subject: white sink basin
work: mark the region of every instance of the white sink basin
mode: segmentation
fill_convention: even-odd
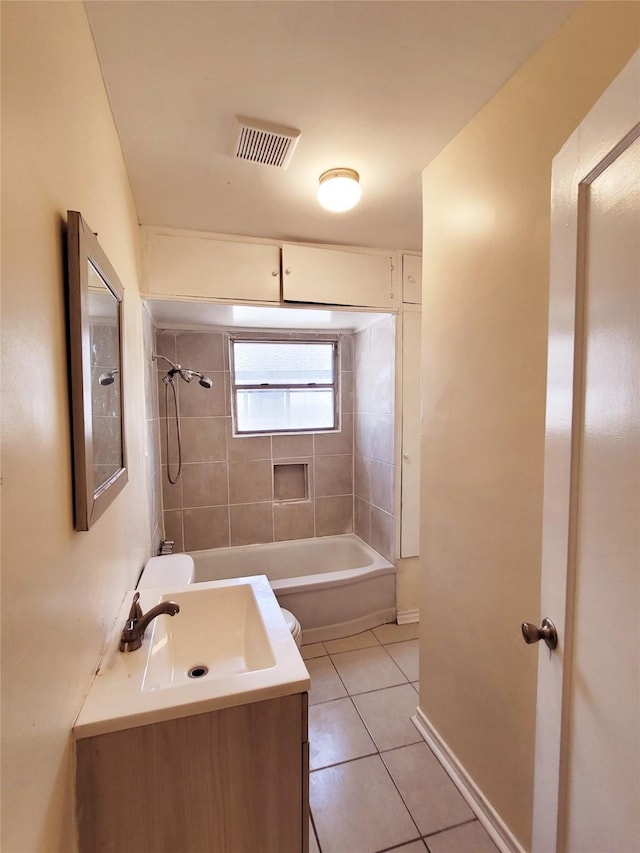
[[[152,622],[147,632],[152,634],[142,688],[149,691],[182,685],[198,679],[214,680],[273,667],[276,661],[254,590],[250,583],[199,590],[197,584],[182,592],[162,594],[158,601],[175,601],[179,606],[181,611],[172,618],[162,614]]]
[[[181,611],[174,616],[163,614],[155,618],[147,628],[141,648],[130,652],[119,652],[120,637],[131,606],[134,591],[126,594],[103,659],[74,725],[74,737],[82,738],[307,691],[310,686],[310,678],[265,575],[197,584],[174,589],[146,589],[141,591],[139,603],[144,613],[162,601],[176,601]]]

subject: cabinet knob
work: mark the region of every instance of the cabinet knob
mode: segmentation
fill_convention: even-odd
[[[271,275],[273,276],[271,277],[276,277],[279,275],[279,271],[277,269],[273,269]]]
[[[285,273],[286,275],[290,275],[291,271],[289,267],[285,268]]]
[[[413,275],[409,275],[408,278],[408,282],[410,283],[414,283],[415,281],[415,279]]]

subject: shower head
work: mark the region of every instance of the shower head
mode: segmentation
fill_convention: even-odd
[[[98,381],[101,386],[107,386],[113,384],[115,381],[115,375],[119,372],[117,368],[112,369],[103,373],[99,376]]]
[[[165,383],[172,383],[175,375],[178,373],[185,382],[190,383],[196,377],[198,377],[200,386],[210,390],[213,386],[213,380],[197,371],[182,367],[180,364],[175,364],[166,357],[159,354],[153,354],[153,359],[161,359],[167,362],[171,368],[163,379]]]

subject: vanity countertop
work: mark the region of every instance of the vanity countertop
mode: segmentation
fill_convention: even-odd
[[[310,686],[309,674],[265,575],[194,584],[187,587],[141,590],[139,603],[144,613],[163,601],[176,601],[181,611],[174,616],[163,614],[155,618],[147,628],[141,648],[131,652],[120,652],[120,637],[132,603],[134,590],[126,594],[104,655],[73,728],[74,737],[78,739],[308,691]]]

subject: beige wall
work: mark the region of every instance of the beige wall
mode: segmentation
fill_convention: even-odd
[[[537,650],[526,647],[519,636],[520,621],[538,621],[539,613],[546,351],[550,181],[551,159],[598,96],[626,62],[640,40],[639,3],[585,3],[424,171],[422,530],[423,587],[421,603],[421,709],[522,844],[530,844]]]
[[[83,5],[79,2],[57,3],[2,2],[2,334],[3,359],[2,440],[2,850],[8,853],[31,851],[72,851],[75,847],[73,817],[71,728],[125,589],[131,588],[147,554],[148,538],[144,473],[144,412],[141,315],[138,291],[138,250],[137,217]],[[67,208],[80,210],[99,238],[125,287],[125,399],[130,482],[89,532],[73,532],[71,457],[65,316],[65,225]]]

